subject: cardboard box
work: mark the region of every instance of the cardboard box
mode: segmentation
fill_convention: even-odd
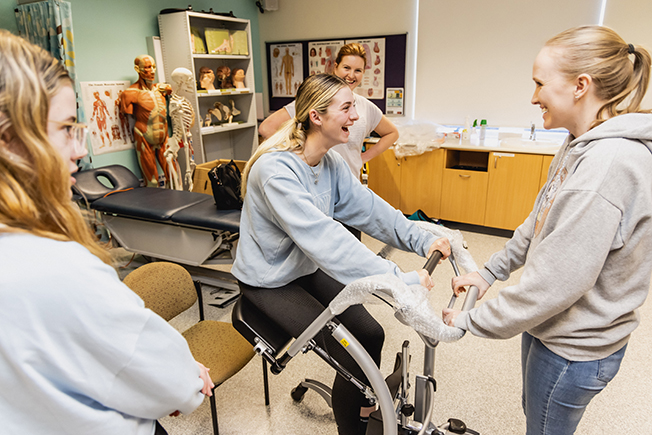
[[[193,192],[202,193],[213,195],[212,188],[208,173],[212,169],[222,163],[226,163],[230,162],[230,159],[220,159],[201,164],[196,166],[193,176]],[[234,160],[237,167],[242,172],[247,162],[240,160]]]

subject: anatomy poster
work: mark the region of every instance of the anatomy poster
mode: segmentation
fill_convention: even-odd
[[[311,42],[308,44],[309,54],[309,75],[313,75],[321,73],[325,73],[329,74],[333,73],[335,66],[335,61],[340,48],[345,42],[341,40],[339,41],[331,41]]]
[[[271,63],[271,72],[272,80],[271,84],[273,97],[294,97],[303,79],[303,66],[302,55],[303,43],[291,43],[289,44],[273,44],[269,46]]]
[[[119,112],[118,100],[121,93],[132,84],[128,81],[116,81],[114,82],[81,82],[81,89],[86,121],[89,129],[88,134],[92,144],[93,155],[97,155],[134,148],[133,129],[133,121]]]
[[[362,45],[366,52],[366,70],[362,82],[355,90],[355,92],[370,99],[385,99],[384,83],[386,55],[385,54],[385,38],[375,38],[371,39],[347,40],[346,43],[356,42]]]

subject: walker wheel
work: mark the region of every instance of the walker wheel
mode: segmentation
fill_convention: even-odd
[[[291,392],[291,396],[294,401],[297,402],[301,402],[304,396],[308,389],[300,384],[298,386],[294,388]]]

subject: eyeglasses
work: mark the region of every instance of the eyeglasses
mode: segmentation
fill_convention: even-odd
[[[49,121],[64,127],[66,131],[68,138],[73,146],[73,151],[77,154],[82,154],[87,151],[86,144],[86,139],[88,128],[86,124],[81,123],[67,122],[63,122],[59,121],[49,120]]]

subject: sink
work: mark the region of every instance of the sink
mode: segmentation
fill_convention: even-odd
[[[525,139],[518,137],[507,137],[500,140],[500,145],[503,147],[524,147],[547,148],[559,148],[561,145],[561,143],[557,141],[547,140],[537,140],[533,141]]]

